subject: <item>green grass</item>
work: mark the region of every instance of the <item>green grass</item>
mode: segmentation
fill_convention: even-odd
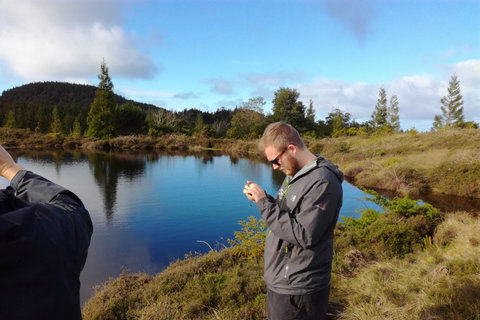
[[[336,232],[330,303],[341,311],[328,319],[473,319],[480,318],[480,218],[461,212],[446,215],[427,204],[420,205],[407,197],[390,200],[370,191],[366,199],[382,206],[383,212],[364,209],[360,219],[346,219],[338,224]],[[185,260],[174,262],[164,271],[154,276],[124,272],[119,278],[113,279],[96,289],[96,294],[86,305],[83,310],[84,319],[262,319],[266,319],[266,289],[263,279],[263,261],[258,249],[263,246],[265,229],[264,221],[250,217],[247,221],[241,221],[242,230],[235,232],[235,240],[228,240],[234,246],[204,254],[189,254]]]
[[[242,319],[266,319],[266,290],[263,279],[263,263],[234,255],[231,247],[218,252],[212,251],[204,255],[192,255],[187,259],[175,262],[164,271],[154,277],[144,274],[131,274],[125,271],[116,279],[112,279],[96,289],[96,295],[83,307],[83,316],[84,320],[95,319]]]

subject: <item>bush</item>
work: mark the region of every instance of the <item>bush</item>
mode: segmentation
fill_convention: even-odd
[[[263,257],[264,246],[265,242],[266,234],[266,222],[262,219],[257,219],[254,217],[250,216],[247,221],[240,221],[239,224],[243,227],[241,231],[234,231],[235,239],[226,239],[233,247],[233,254],[242,257],[246,257],[250,259],[254,259],[257,261]]]
[[[368,255],[376,257],[401,257],[421,249],[425,246],[424,239],[428,236],[432,237],[436,226],[440,223],[442,216],[437,209],[429,204],[419,204],[407,196],[403,198],[396,197],[391,200],[373,191],[365,191],[365,200],[373,202],[382,207],[383,212],[372,209],[359,209],[362,215],[359,219],[345,218],[343,222],[339,223],[336,232],[335,248],[337,252],[344,253],[354,249],[362,250]]]

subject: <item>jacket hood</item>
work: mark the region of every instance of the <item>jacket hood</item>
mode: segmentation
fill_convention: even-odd
[[[289,183],[313,170],[317,168],[324,167],[333,172],[340,182],[344,182],[344,176],[343,172],[338,169],[338,166],[335,165],[324,157],[316,154],[317,158],[309,163],[303,167],[293,176],[291,176],[287,177]]]

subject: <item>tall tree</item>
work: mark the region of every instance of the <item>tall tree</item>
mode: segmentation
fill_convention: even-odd
[[[336,109],[332,110],[325,119],[328,129],[326,134],[335,137],[345,134],[347,130],[350,126],[351,114],[343,111],[338,108],[334,108]]]
[[[439,129],[444,129],[460,127],[464,127],[465,125],[463,110],[463,105],[462,96],[460,90],[460,83],[456,74],[453,74],[449,82],[448,95],[443,97],[440,101],[441,101],[442,107],[441,105],[442,115],[435,115],[432,130],[435,131]]]
[[[309,105],[306,111],[305,122],[305,127],[306,131],[310,131],[312,134],[317,131],[317,127],[315,121],[315,111],[314,106],[313,99],[310,99],[309,101]]]
[[[194,136],[202,136],[203,134],[204,128],[205,126],[202,114],[200,111],[198,114],[197,112],[197,119],[195,123],[194,132],[193,131]]]
[[[123,104],[116,109],[116,115],[117,123],[119,128],[120,134],[124,136],[134,134],[140,134],[145,130],[146,121],[145,123],[146,116],[146,112],[139,107],[134,105],[134,104],[129,102]]]
[[[73,122],[73,127],[71,135],[71,137],[78,138],[82,137],[82,130],[80,122],[79,123],[78,119],[75,119],[74,124]]]
[[[305,132],[305,108],[304,104],[300,101],[298,101],[300,94],[296,89],[285,88],[281,87],[275,92],[275,96],[272,101],[273,105],[273,117],[272,117],[274,121],[283,121],[290,124],[294,127],[300,132]]]
[[[52,120],[50,128],[50,133],[54,134],[55,135],[62,134],[63,132],[62,127],[62,123],[59,115],[57,106],[54,106],[52,113]]]
[[[113,90],[114,85],[113,84],[110,77],[104,59],[101,64],[101,72],[98,76],[100,82],[95,94],[95,97],[88,114],[87,120],[88,128],[87,135],[90,136],[104,139],[116,136],[117,132],[115,117],[115,113],[116,103]]]
[[[383,86],[380,89],[379,94],[379,98],[375,107],[375,109],[372,115],[372,121],[374,126],[376,130],[380,130],[385,127],[388,123],[387,119],[388,113],[388,108],[387,103],[388,103],[386,91]]]
[[[16,128],[17,124],[16,123],[15,114],[14,110],[10,110],[8,114],[7,120],[5,126],[7,128]]]
[[[394,93],[391,97],[390,101],[390,105],[388,109],[388,124],[391,129],[398,132],[402,128],[400,127],[399,106],[398,97]]]
[[[256,98],[250,98],[249,101],[244,103],[242,107],[237,110],[231,121],[231,128],[227,132],[227,136],[230,138],[235,138],[239,139],[246,138],[258,138],[264,130],[267,124],[263,111],[263,107],[266,103],[263,97],[260,96]]]

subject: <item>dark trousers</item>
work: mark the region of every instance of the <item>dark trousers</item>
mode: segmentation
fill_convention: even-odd
[[[325,320],[328,307],[328,303],[330,288],[329,286],[316,293],[308,295],[285,295],[276,293],[268,289],[267,294],[267,311],[269,320]]]

